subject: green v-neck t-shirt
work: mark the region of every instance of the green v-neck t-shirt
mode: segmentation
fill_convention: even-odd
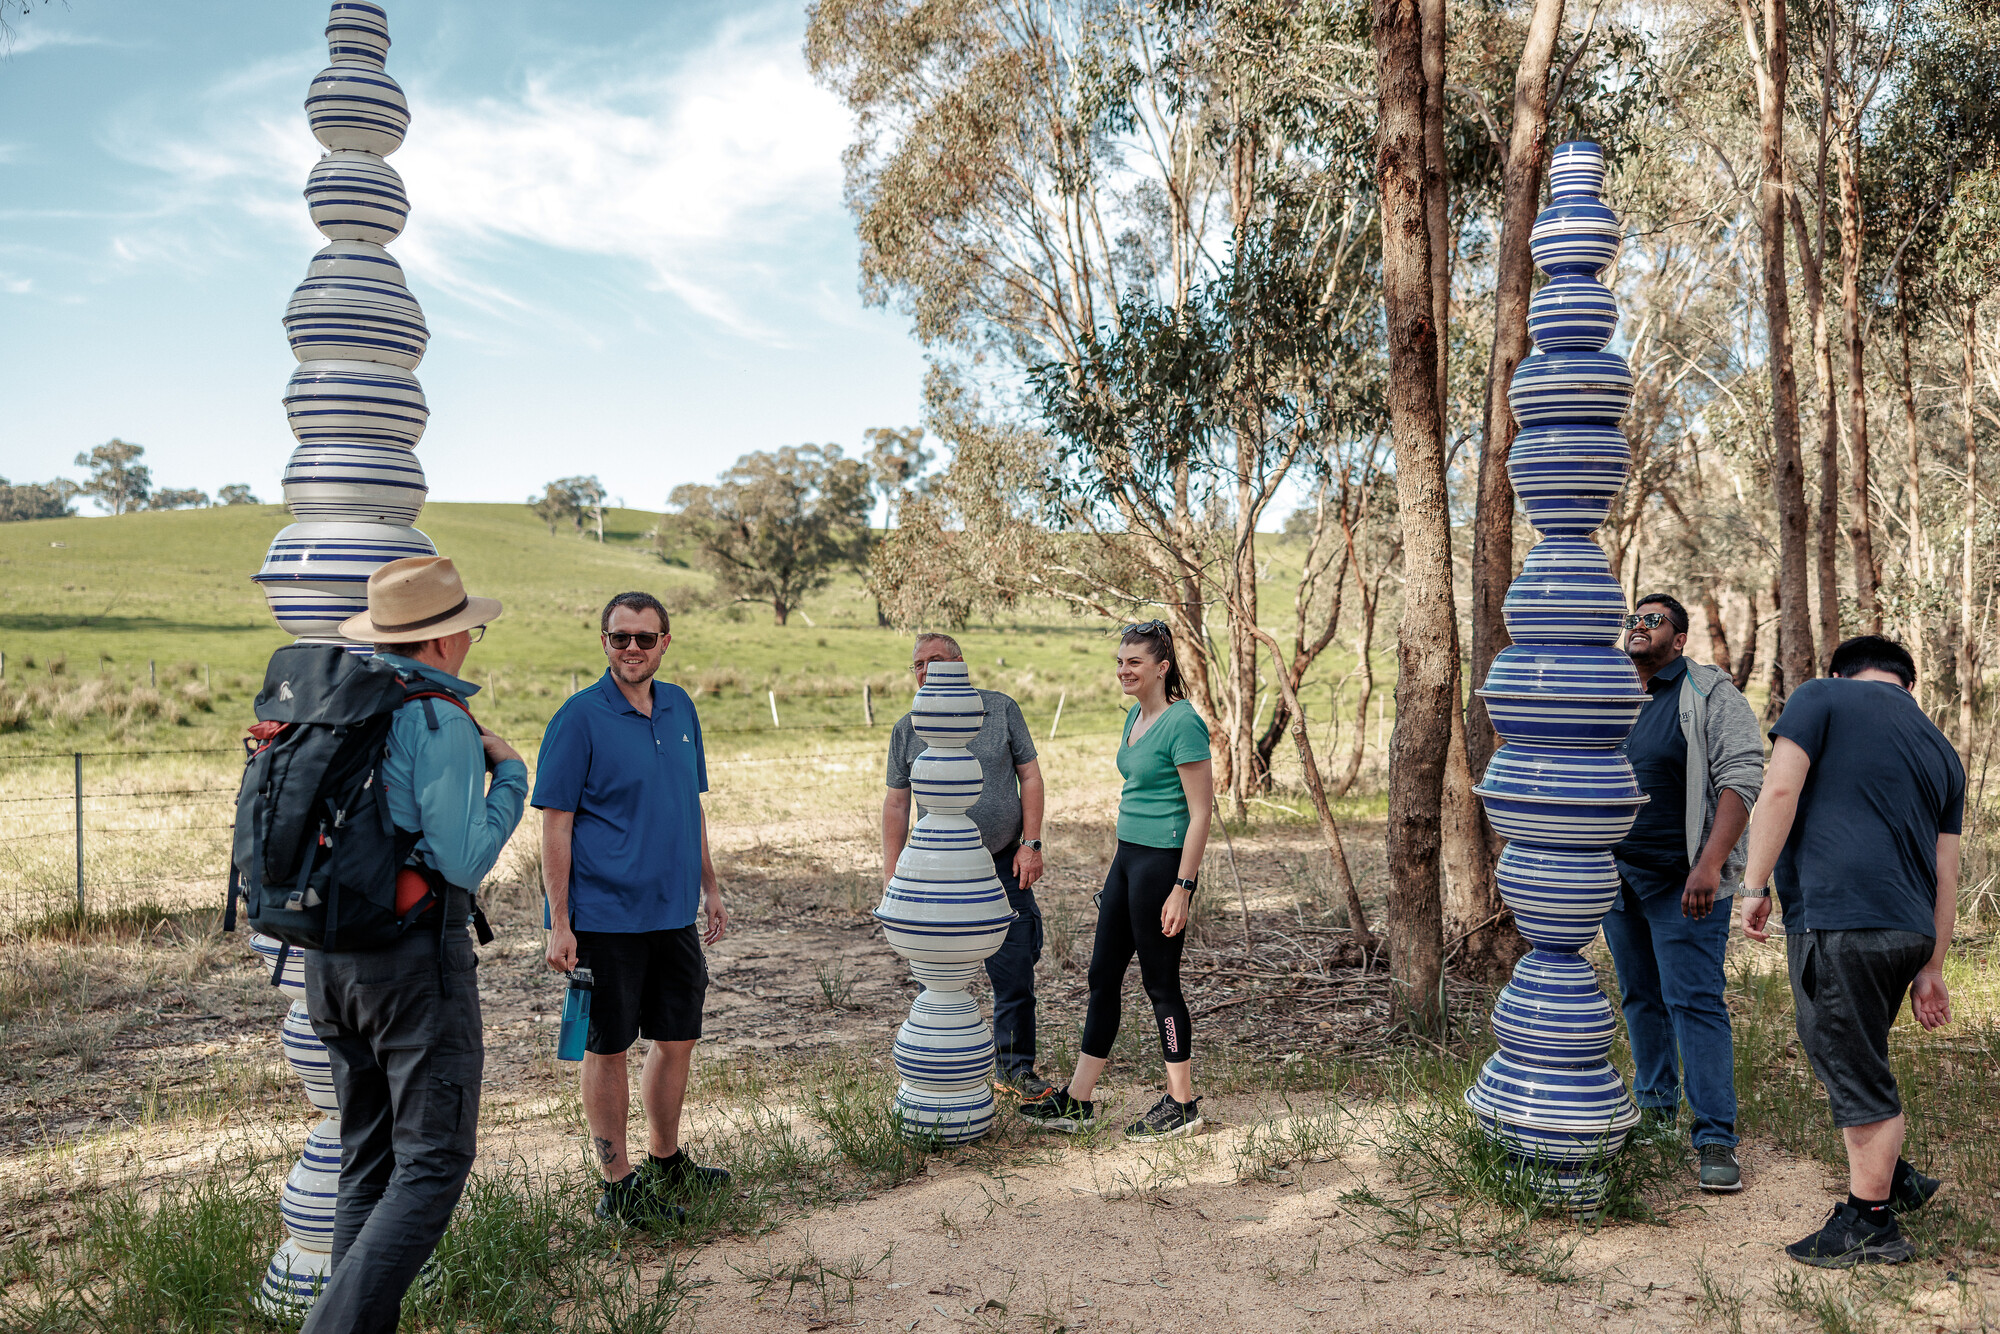
[[[1129,712],[1116,759],[1123,782],[1116,831],[1119,840],[1147,847],[1176,848],[1183,846],[1189,827],[1189,809],[1176,766],[1211,758],[1209,727],[1186,699],[1173,702],[1133,744],[1127,741],[1141,713],[1136,704]]]

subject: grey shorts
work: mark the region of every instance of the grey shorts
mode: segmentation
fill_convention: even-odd
[[[1843,1128],[1872,1124],[1898,1116],[1902,1108],[1888,1054],[1888,1037],[1908,990],[1934,952],[1934,939],[1916,932],[1888,929],[1810,931],[1786,935],[1786,948],[1798,1037],[1815,1073],[1827,1092],[1834,1125]]]

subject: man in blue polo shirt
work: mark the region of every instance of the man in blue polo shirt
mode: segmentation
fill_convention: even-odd
[[[611,598],[601,617],[601,640],[610,665],[603,679],[565,701],[545,729],[532,804],[543,811],[543,874],[551,920],[546,962],[558,972],[587,967],[594,977],[591,1015],[580,1079],[582,1104],[605,1189],[596,1213],[608,1221],[647,1223],[679,1216],[678,1196],[727,1184],[727,1171],[694,1165],[679,1144],[679,1124],[708,981],[702,945],[720,940],[727,926],[699,796],[707,787],[701,731],[692,700],[680,686],[653,680],[670,639],[668,613],[654,596],[634,591]],[[629,1092],[626,1052],[641,1035],[652,1043],[640,1076],[651,1151],[643,1169],[636,1169],[626,1153]],[[696,927],[697,909],[706,917],[706,930]]]

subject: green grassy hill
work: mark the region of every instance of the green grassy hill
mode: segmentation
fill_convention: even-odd
[[[0,753],[66,748],[94,738],[122,746],[225,744],[240,731],[268,655],[290,639],[276,627],[251,576],[287,515],[275,505],[0,524],[0,643],[13,710],[0,715]],[[568,691],[571,674],[586,683],[604,668],[596,634],[600,607],[613,592],[644,588],[673,603],[709,599],[709,576],[659,558],[645,535],[659,516],[642,510],[609,511],[604,542],[570,533],[554,536],[522,505],[432,504],[418,524],[458,565],[472,591],[501,598],[508,608],[470,659],[469,674],[496,687],[480,700],[481,717],[511,734],[532,738]],[[784,727],[861,723],[860,690],[867,683],[889,720],[900,713],[909,686],[907,637],[877,626],[874,603],[850,574],[816,595],[781,628],[763,606],[699,607],[677,615],[665,673],[697,692],[706,725],[716,731],[772,731],[769,695],[775,694]],[[1065,723],[1108,722],[1117,701],[1105,628],[1044,608],[961,635],[978,681],[1016,695],[1043,731],[1065,694]]]

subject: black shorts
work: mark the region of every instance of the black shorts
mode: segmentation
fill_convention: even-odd
[[[1785,936],[1798,1037],[1815,1073],[1827,1091],[1834,1125],[1843,1128],[1873,1124],[1897,1116],[1902,1110],[1895,1078],[1888,1057],[1888,1036],[1909,989],[1934,952],[1934,939],[1914,932],[1889,929],[1806,931]]]
[[[693,923],[683,928],[632,933],[575,930],[578,966],[592,970],[593,990],[586,1051],[601,1055],[623,1053],[641,1036],[654,1041],[690,1041],[699,1039],[708,976],[698,926]]]

